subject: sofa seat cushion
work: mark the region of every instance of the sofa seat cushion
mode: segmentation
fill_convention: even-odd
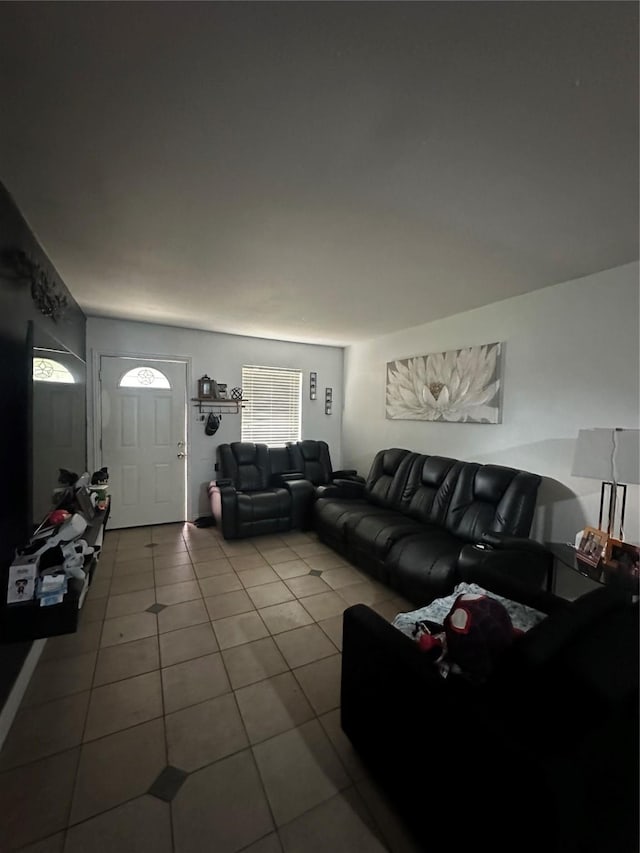
[[[419,521],[415,521],[398,512],[389,510],[365,515],[354,515],[346,520],[345,533],[349,548],[355,550],[363,549],[374,559],[381,561],[385,559],[391,547],[400,539],[406,536],[424,533],[425,529],[425,524]]]
[[[329,498],[321,498],[316,501],[314,508],[315,527],[320,533],[324,529],[330,530],[334,538],[339,538],[344,541],[346,537],[346,525],[356,523],[364,517],[372,515],[378,516],[388,512],[385,508],[376,506],[363,499],[346,500]]]
[[[241,491],[237,493],[237,503],[239,516],[243,522],[253,522],[271,519],[288,518],[290,514],[291,500],[289,492],[283,488],[264,489],[258,492],[245,492]]]
[[[419,606],[429,603],[435,598],[442,597],[452,592],[459,579],[457,573],[457,565],[460,552],[464,544],[460,539],[443,529],[433,526],[425,526],[424,533],[402,537],[392,546],[386,561],[390,582],[405,598]]]

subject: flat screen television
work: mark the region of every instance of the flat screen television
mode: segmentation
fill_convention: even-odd
[[[28,336],[31,361],[29,367],[32,377],[29,409],[30,431],[30,477],[31,491],[30,502],[31,518],[30,531],[39,526],[54,504],[53,492],[58,486],[60,468],[80,475],[87,470],[86,363],[35,322],[30,322]]]

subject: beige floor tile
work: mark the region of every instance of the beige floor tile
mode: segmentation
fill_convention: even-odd
[[[116,645],[101,649],[98,654],[94,678],[94,687],[136,676],[158,669],[160,665],[157,636],[156,635],[127,643]]]
[[[181,551],[170,554],[160,555],[153,558],[153,568],[156,570],[160,570],[185,565],[191,565],[191,560],[187,551]]]
[[[386,853],[387,849],[381,840],[379,833],[361,797],[354,789],[350,788],[315,807],[280,829],[280,835],[285,853],[325,853],[325,851],[360,851],[360,853]]]
[[[251,543],[255,549],[262,553],[265,551],[283,547],[284,543],[280,534],[265,534],[261,536],[257,536],[251,537]]]
[[[209,617],[203,600],[198,599],[196,600],[184,602],[170,606],[158,614],[158,630],[160,634],[186,627],[200,623],[209,621]]]
[[[195,580],[196,576],[192,566],[189,564],[163,569],[158,569],[154,570],[154,581],[156,586],[163,586],[182,582]]]
[[[0,770],[4,770],[51,755],[76,746],[81,742],[89,702],[90,690],[31,707],[19,709],[0,753]]]
[[[119,575],[114,577],[111,584],[110,592],[111,596],[133,592],[148,589],[153,589],[154,585],[154,578],[153,571],[149,570],[126,575]]]
[[[269,632],[258,612],[253,611],[213,621],[213,626],[220,649],[226,649],[268,636]]]
[[[190,775],[181,788],[172,804],[175,845],[176,853],[203,853],[203,838],[208,849],[217,853],[235,853],[272,831],[274,827],[262,786],[251,753],[247,750],[223,759]]]
[[[180,663],[161,670],[165,713],[169,713],[230,691],[231,688],[220,653],[214,653]]]
[[[342,651],[343,616],[342,613],[328,619],[318,621],[318,624],[338,649]]]
[[[212,576],[231,573],[233,569],[228,559],[223,557],[219,559],[210,559],[200,562],[194,562],[193,566],[196,576],[200,579]]]
[[[269,565],[245,570],[239,570],[238,575],[244,587],[248,588],[278,581],[279,577]]]
[[[140,547],[122,549],[119,545],[116,555],[115,560],[116,567],[122,564],[131,564],[138,561],[145,561],[153,556],[153,549],[142,546]]]
[[[249,553],[228,557],[234,570],[240,572],[258,568],[269,567],[262,555],[254,551],[253,553]]]
[[[219,595],[205,598],[205,602],[209,615],[212,620],[216,620],[250,611],[254,609],[253,603],[247,594],[244,590],[239,590]]]
[[[287,546],[293,548],[297,545],[306,545],[317,541],[317,535],[311,531],[306,532],[295,530],[279,534],[280,537]]]
[[[350,741],[342,729],[340,719],[340,709],[335,709],[321,715],[319,718],[322,725],[333,746],[351,778],[355,783],[368,777],[366,770]]]
[[[375,603],[371,605],[371,608],[388,621],[392,622],[399,612],[406,612],[398,610],[398,603],[392,599]]]
[[[298,598],[306,597],[325,592],[328,592],[332,590],[321,578],[313,575],[308,574],[306,575],[287,579],[286,584]]]
[[[159,543],[169,541],[183,541],[183,532],[185,527],[183,523],[178,522],[165,525],[160,525],[152,527],[151,534],[152,541]]]
[[[317,621],[323,620],[343,613],[347,606],[343,598],[336,592],[332,591],[301,599],[300,602],[313,617]]]
[[[122,643],[127,643],[144,637],[155,636],[158,630],[157,619],[154,613],[143,612],[109,619],[104,621],[101,642],[101,648]]]
[[[0,822],[0,851],[12,851],[38,839],[44,838],[65,828],[71,800],[80,749],[75,748],[0,774],[0,801],[2,805],[2,818]],[[37,791],[37,799],[32,795]]]
[[[200,579],[199,584],[203,596],[208,597],[243,589],[243,585],[235,572],[230,572],[224,574],[207,577]]]
[[[333,656],[324,658],[295,669],[294,674],[306,694],[307,698],[318,715],[337,708],[340,704],[340,686],[342,657],[339,653]]]
[[[336,647],[322,630],[316,625],[312,624],[276,635],[275,642],[291,668],[299,667],[317,660],[336,654]]]
[[[116,682],[96,688],[92,691],[84,737],[84,741],[93,740],[158,717],[163,714],[161,685],[159,670]]]
[[[210,623],[206,622],[160,635],[159,640],[162,666],[167,667],[194,658],[213,653],[218,651],[218,645]]]
[[[345,566],[339,568],[329,569],[322,572],[322,580],[330,587],[335,590],[339,590],[343,587],[356,583],[361,583],[365,579],[362,573],[350,566]]]
[[[162,543],[153,543],[151,550],[154,559],[160,557],[172,555],[178,553],[183,553],[187,551],[187,546],[183,539],[180,541],[176,540],[172,542],[166,541]]]
[[[177,604],[187,601],[199,599],[202,597],[199,585],[196,579],[179,583],[175,583],[165,586],[156,586],[156,598],[158,603],[168,605]]]
[[[95,600],[107,597],[109,595],[112,581],[111,577],[103,577],[102,579],[98,573],[91,582],[89,589],[87,593],[86,600]]]
[[[67,834],[64,853],[112,853],[141,853],[141,851],[153,851],[153,853],[172,853],[172,840],[170,814],[170,805],[154,797],[145,795],[70,828]]]
[[[309,574],[310,568],[304,560],[300,559],[289,561],[273,566],[274,570],[281,579],[286,580],[289,578],[297,577]]]
[[[298,555],[290,548],[286,547],[281,547],[261,551],[263,557],[271,566],[298,559]]]
[[[79,822],[144,794],[167,764],[164,723],[163,719],[156,719],[82,745],[70,820],[70,824]]]
[[[259,612],[268,628],[271,633],[275,634],[313,623],[313,619],[297,600],[271,606],[265,608],[261,608]]]
[[[369,605],[392,598],[395,594],[392,590],[380,584],[366,581],[361,583],[347,586],[340,589],[339,594],[344,599],[348,606],[361,603]]]
[[[63,853],[64,843],[66,832],[60,832],[41,840],[20,848],[20,853]]]
[[[236,689],[261,680],[288,670],[288,665],[273,641],[269,636],[265,638],[224,650],[222,654],[232,687]]]
[[[167,715],[166,720],[169,765],[191,772],[247,747],[248,742],[243,723],[233,694],[228,693]]]
[[[206,546],[208,547],[196,547],[195,549],[191,548],[190,551],[191,560],[194,565],[209,562],[227,558],[223,550],[214,543]]]
[[[248,594],[257,608],[261,608],[288,601],[294,600],[294,595],[284,582],[278,581],[259,586],[252,587],[247,590]]]
[[[332,549],[316,540],[312,542],[305,542],[293,545],[292,548],[298,556],[305,559],[308,557],[316,555],[335,556],[335,553]]]
[[[350,781],[329,740],[316,719],[252,747],[276,823],[280,826],[284,825],[315,806],[330,798],[349,785]]]
[[[311,569],[323,571],[346,566],[347,562],[344,558],[334,552],[327,554],[315,554],[304,557],[304,560]]]
[[[92,684],[97,652],[93,651],[84,654],[65,658],[39,662],[32,676],[21,704],[22,709],[90,689]]]
[[[153,559],[149,552],[146,557],[131,560],[116,562],[113,569],[113,578],[151,571],[153,568]]]
[[[148,607],[155,603],[156,599],[155,589],[151,588],[134,592],[130,592],[118,595],[111,595],[108,600],[105,617],[107,619],[139,613],[146,611]]]
[[[289,671],[236,690],[235,694],[250,742],[255,744],[282,732],[295,727],[313,718],[314,713],[298,683]]]
[[[254,555],[258,553],[249,540],[231,541],[223,540],[219,542],[219,546],[227,557]]]
[[[79,617],[83,622],[101,621],[104,619],[108,600],[106,597],[93,599],[85,598]]]

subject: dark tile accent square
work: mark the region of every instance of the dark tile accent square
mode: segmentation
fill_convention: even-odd
[[[157,614],[159,613],[167,607],[167,605],[158,603],[154,603],[147,608],[146,612]]]
[[[157,798],[166,802],[171,802],[179,791],[187,777],[188,773],[181,769],[170,765],[167,765],[158,776],[148,791],[149,794]]]
[[[157,547],[159,543],[153,542],[145,545],[143,546],[146,548],[152,548]]]
[[[315,570],[310,570],[308,574],[312,576],[318,577],[322,575],[322,571],[321,570],[317,570],[313,569]]]

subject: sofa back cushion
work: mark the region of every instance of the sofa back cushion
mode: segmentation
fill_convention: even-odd
[[[375,456],[365,484],[365,493],[369,502],[379,506],[401,510],[405,507],[408,496],[406,489],[408,477],[413,463],[419,454],[413,453],[405,449],[389,448],[378,452]]]
[[[460,463],[460,468],[443,525],[453,534],[469,542],[478,540],[484,532],[493,532],[525,537],[529,534],[541,478],[537,475],[502,466],[473,463]]]
[[[292,469],[302,472],[305,478],[317,486],[330,484],[332,477],[332,467],[328,445],[325,441],[315,440],[303,440],[288,445],[292,460]]]
[[[419,455],[414,462],[408,477],[405,496],[406,504],[404,511],[410,517],[418,521],[443,525],[462,463],[454,459],[436,456]]]
[[[269,452],[266,444],[258,444],[247,442],[234,442],[219,445],[217,450],[220,473],[222,478],[230,478],[237,490],[248,491],[255,491],[269,488],[270,474]]]

